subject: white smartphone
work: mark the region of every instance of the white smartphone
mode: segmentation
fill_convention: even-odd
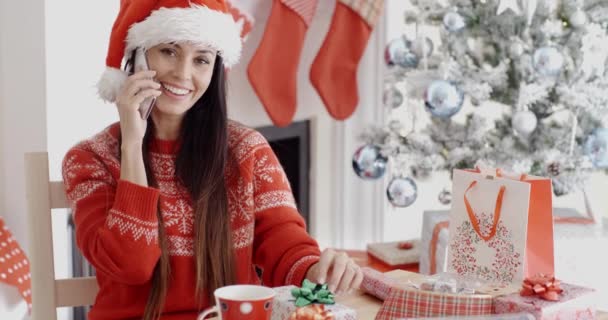
[[[136,49],[133,65],[134,63],[134,71],[136,72],[149,70],[149,68],[146,55],[145,56],[145,51],[140,48]],[[156,97],[147,97],[141,104],[139,108],[140,116],[141,114],[142,119],[147,120],[150,115],[155,103]]]

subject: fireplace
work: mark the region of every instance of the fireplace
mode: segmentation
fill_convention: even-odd
[[[306,222],[307,228],[309,224],[310,196],[309,190],[310,152],[310,125],[309,121],[296,122],[287,127],[280,128],[271,126],[256,128],[268,141],[270,145],[284,169],[291,186],[298,209]]]

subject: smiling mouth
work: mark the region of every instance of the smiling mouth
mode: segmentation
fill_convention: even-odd
[[[170,93],[177,96],[185,96],[191,93],[193,91],[188,89],[178,88],[164,83],[160,83],[163,88],[164,89]]]

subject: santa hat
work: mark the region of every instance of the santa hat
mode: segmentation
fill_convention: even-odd
[[[217,50],[227,68],[237,63],[240,57],[242,44],[240,36],[242,26],[239,26],[228,12],[228,8],[224,0],[121,0],[119,13],[112,29],[106,62],[107,67],[97,85],[100,97],[106,101],[113,102],[129,74],[121,69],[121,64],[124,58],[128,58],[134,49],[140,47],[145,50],[162,43],[184,42],[202,44],[207,45]]]

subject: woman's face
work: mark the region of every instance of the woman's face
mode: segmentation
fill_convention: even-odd
[[[147,50],[147,57],[149,68],[156,71],[155,80],[161,84],[162,94],[157,98],[154,113],[160,113],[166,115],[183,116],[206,91],[211,80],[216,58],[216,51],[206,46],[183,43],[178,44],[159,44]]]

